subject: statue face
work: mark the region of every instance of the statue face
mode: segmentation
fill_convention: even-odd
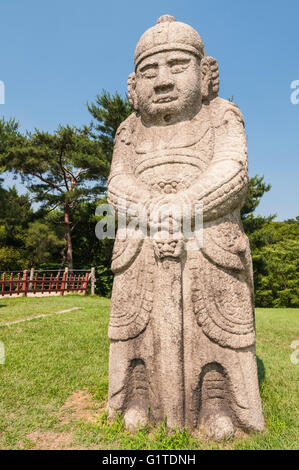
[[[164,51],[152,55],[144,59],[138,66],[136,73],[136,86],[135,91],[138,103],[138,109],[145,123],[151,125],[165,125],[192,118],[200,109],[202,100],[201,93],[201,88],[200,67],[199,60],[191,53],[184,51]]]

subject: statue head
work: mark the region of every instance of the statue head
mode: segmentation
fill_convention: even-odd
[[[176,122],[191,119],[200,109],[203,102],[214,98],[217,94],[219,87],[218,65],[215,59],[206,56],[203,43],[198,33],[189,25],[176,21],[174,17],[165,15],[158,19],[157,24],[142,35],[136,47],[134,60],[135,64],[135,72],[129,76],[128,85],[130,102],[133,108],[140,113],[143,120],[147,124],[167,125]]]

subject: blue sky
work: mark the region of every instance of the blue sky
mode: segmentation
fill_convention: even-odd
[[[105,89],[112,93],[116,91],[125,94],[128,74],[133,70],[133,57],[136,44],[141,34],[156,22],[158,17],[167,13],[193,26],[200,34],[205,44],[207,54],[217,58],[220,70],[220,96],[227,99],[233,95],[244,116],[248,138],[250,175],[264,175],[266,181],[272,184],[272,189],[263,199],[257,212],[263,215],[276,212],[280,220],[298,215],[299,171],[299,106],[291,103],[291,82],[299,79],[299,0],[214,0],[210,2],[197,0],[104,1],[98,0],[0,0],[0,41],[1,47],[0,78],[5,84],[5,104],[0,104],[0,117],[15,117],[21,124],[23,130],[36,128],[52,131],[60,124],[69,124],[78,126],[89,123],[90,118],[85,102],[94,100],[96,94]],[[10,176],[6,181],[6,185],[12,183]]]

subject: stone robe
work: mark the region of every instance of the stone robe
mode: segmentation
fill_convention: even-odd
[[[160,135],[143,125],[140,117],[134,113],[122,123],[117,132],[108,190],[108,200],[116,209],[119,199],[123,198],[127,204],[147,201],[158,194],[176,194],[177,201],[203,202],[203,245],[199,250],[184,251],[182,258],[161,260],[155,255],[152,238],[122,240],[116,237],[111,268],[115,274],[112,294],[109,336],[111,340],[109,366],[109,408],[112,415],[117,411],[124,412],[134,405],[148,406],[151,418],[158,421],[167,417],[168,426],[195,427],[209,410],[227,411],[236,426],[248,430],[262,430],[264,425],[258,386],[255,352],[255,336],[252,267],[249,244],[240,220],[240,209],[245,199],[248,185],[247,148],[242,115],[234,104],[217,97],[210,102],[203,105],[199,113],[190,121],[176,124]]]

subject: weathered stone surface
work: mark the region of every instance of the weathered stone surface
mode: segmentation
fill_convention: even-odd
[[[132,239],[132,229],[123,240],[118,233],[114,248],[112,269],[115,273],[111,304],[109,378],[109,408],[111,417],[118,411],[125,413],[126,426],[131,430],[151,419],[158,421],[167,417],[168,426],[189,427],[203,426],[210,437],[217,439],[231,436],[238,427],[248,431],[262,431],[264,426],[257,376],[253,295],[252,265],[249,244],[240,220],[240,209],[246,197],[248,183],[247,148],[242,114],[237,106],[218,97],[219,79],[217,60],[206,55],[202,40],[193,28],[166,14],[140,38],[135,51],[135,72],[129,76],[129,97],[135,112],[121,124],[117,132],[108,190],[108,200],[119,212],[123,211],[129,221],[133,217],[126,212],[134,204],[142,204],[146,215],[147,229],[160,229],[160,236],[148,234],[144,238]],[[202,247],[190,249],[179,224],[182,212],[192,225],[197,217],[197,207],[202,207],[203,233]],[[159,206],[160,218],[150,209],[153,202]],[[179,210],[167,219],[167,211],[170,206]],[[171,220],[169,230],[165,232],[165,220]]]

